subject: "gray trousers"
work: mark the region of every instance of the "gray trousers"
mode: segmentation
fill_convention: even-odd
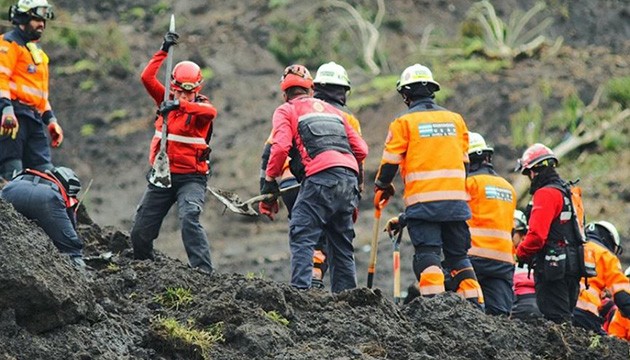
[[[208,272],[213,272],[207,236],[199,220],[205,200],[205,194],[207,179],[206,175],[194,174],[172,174],[172,187],[165,189],[149,184],[137,208],[131,232],[131,238],[135,259],[146,259],[153,258],[153,242],[158,236],[164,218],[173,204],[177,203],[182,239],[189,261],[189,265],[193,268],[199,268]]]

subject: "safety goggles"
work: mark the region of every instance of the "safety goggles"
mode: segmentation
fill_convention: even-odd
[[[200,83],[184,82],[182,83],[175,81],[173,83],[175,87],[179,88],[182,90],[189,92],[193,91],[197,88],[199,87]]]
[[[306,79],[310,79],[312,78],[310,74],[307,69],[303,66],[297,65],[292,65],[285,68],[282,78],[280,79],[283,80],[287,75],[292,74]]]
[[[39,6],[41,7],[37,7],[30,9],[28,13],[34,18],[41,20],[53,20],[55,16],[53,10],[52,6],[45,7],[43,6]]]

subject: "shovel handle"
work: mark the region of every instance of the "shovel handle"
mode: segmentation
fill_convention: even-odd
[[[374,277],[377,258],[378,238],[380,227],[381,210],[376,207],[374,217],[374,223],[372,240],[371,245],[370,261],[368,266],[368,270],[367,287],[371,289],[373,284],[373,277]]]
[[[399,242],[394,242],[393,259],[394,283],[393,297],[394,295],[394,301],[397,305],[400,302],[401,296],[400,297],[401,289],[400,266],[400,251]]]

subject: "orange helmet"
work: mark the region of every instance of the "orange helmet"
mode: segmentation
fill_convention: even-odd
[[[554,166],[558,164],[558,160],[553,151],[546,146],[540,143],[536,143],[525,150],[521,158],[517,160],[517,166],[515,170],[520,172],[525,175],[535,166]],[[553,160],[553,163],[549,163],[548,160]]]
[[[280,86],[282,91],[286,91],[288,88],[296,86],[311,89],[309,88],[313,88],[313,79],[310,73],[306,67],[298,64],[294,64],[289,66],[285,68],[283,75],[281,79],[281,84]]]
[[[171,83],[173,90],[184,91],[192,91],[196,92],[200,90],[203,80],[200,67],[192,61],[181,61],[173,69],[171,76]]]

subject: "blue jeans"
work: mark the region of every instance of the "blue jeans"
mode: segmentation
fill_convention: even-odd
[[[51,154],[46,127],[40,117],[32,111],[29,107],[13,102],[15,114],[18,119],[19,129],[15,141],[8,136],[0,136],[0,175],[9,181],[11,179],[14,171],[19,172],[24,168],[30,168],[42,171],[53,167],[51,160]]]
[[[293,207],[289,231],[291,256],[291,286],[301,289],[311,288],[314,249],[323,232],[328,240],[328,260],[332,292],[339,292],[357,287],[353,242],[355,236],[352,219],[352,214],[358,203],[358,185],[356,172],[343,167],[334,167],[308,177],[303,181],[296,202]]]
[[[191,268],[199,268],[210,273],[213,271],[210,255],[210,251],[206,234],[199,220],[205,200],[205,194],[207,179],[206,175],[196,174],[172,174],[172,188],[160,188],[149,184],[138,206],[131,231],[131,240],[134,251],[134,258],[143,259],[153,258],[153,241],[158,237],[160,228],[164,218],[173,204],[177,202],[182,239]]]
[[[74,257],[82,256],[83,244],[76,232],[73,219],[74,215],[73,210],[67,211],[65,202],[60,193],[57,185],[49,181],[33,175],[20,175],[4,187],[1,194],[2,198],[11,203],[18,212],[37,223],[51,239],[61,253]]]

